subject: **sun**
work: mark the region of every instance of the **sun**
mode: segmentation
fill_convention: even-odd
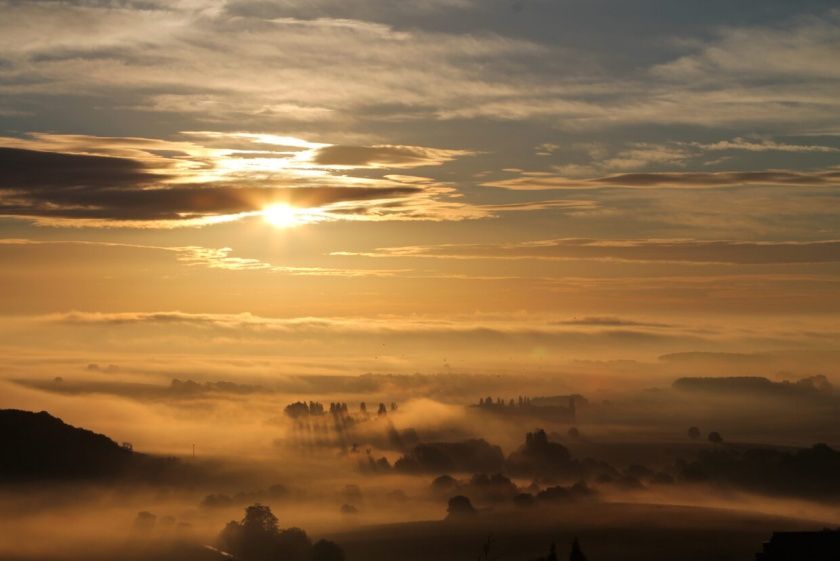
[[[300,211],[292,206],[281,204],[266,207],[262,212],[264,219],[270,224],[279,228],[288,228],[296,226],[303,222]]]

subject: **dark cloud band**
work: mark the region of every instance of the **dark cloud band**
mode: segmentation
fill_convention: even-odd
[[[421,192],[421,188],[410,186],[380,187],[342,187],[326,186],[304,187],[281,187],[203,183],[171,184],[174,174],[153,170],[142,162],[127,158],[47,152],[14,148],[0,148],[0,214],[48,218],[79,218],[113,220],[179,220],[196,217],[229,215],[257,211],[274,204],[285,204],[302,208],[311,208],[338,203],[398,198]]]

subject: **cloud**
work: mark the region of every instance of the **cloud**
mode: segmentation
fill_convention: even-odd
[[[757,140],[752,140],[738,137],[732,140],[722,141],[706,144],[695,143],[694,145],[705,150],[714,151],[726,151],[735,150],[753,152],[778,152],[801,153],[833,153],[840,152],[840,148],[821,145],[807,145],[782,143],[767,139]]]
[[[637,324],[607,325],[568,325],[556,322],[507,321],[494,318],[480,319],[445,319],[430,317],[396,317],[336,318],[328,317],[268,318],[247,313],[235,314],[205,314],[185,313],[180,311],[99,313],[73,311],[33,318],[36,322],[80,327],[149,325],[203,328],[211,327],[222,332],[236,333],[242,336],[280,340],[279,337],[302,338],[331,336],[344,338],[385,337],[396,344],[401,340],[415,342],[449,340],[446,346],[454,350],[460,345],[470,347],[493,341],[516,346],[537,343],[571,344],[576,343],[597,345],[599,341],[612,340],[618,343],[633,341],[652,344],[687,337],[698,342],[706,336],[675,331],[668,334],[669,326]]]
[[[552,322],[552,324],[559,325],[571,325],[601,327],[624,327],[628,326],[647,327],[658,327],[662,328],[673,327],[665,323],[634,321],[636,320],[629,320],[616,317],[604,316],[585,316],[587,317],[576,318]]]
[[[536,9],[548,21],[564,20],[571,32],[546,34],[541,21],[522,26],[520,17],[504,18],[495,3],[455,0],[420,3],[416,8],[361,1],[350,7],[333,2],[119,2],[5,2],[6,17],[0,24],[0,49],[4,53],[3,90],[14,96],[12,110],[44,108],[55,95],[96,100],[112,109],[161,113],[204,123],[219,122],[240,127],[282,123],[339,123],[353,129],[369,117],[405,124],[426,119],[522,120],[575,130],[643,124],[712,127],[746,123],[779,128],[837,128],[835,53],[839,23],[836,11],[766,26],[706,28],[701,17],[682,42],[669,41],[667,18],[659,25],[644,26],[657,46],[655,57],[639,51],[638,33],[627,50],[621,42],[633,25],[612,25],[601,17],[596,24],[544,1]],[[588,39],[599,37],[599,49],[592,49]],[[587,41],[576,40],[585,28]]]
[[[195,353],[196,349],[262,357],[287,355],[308,357],[315,353],[326,363],[331,357],[379,355],[411,357],[424,364],[438,361],[440,356],[473,357],[469,362],[479,364],[491,355],[510,357],[510,353],[519,353],[515,364],[526,364],[548,353],[563,353],[566,360],[596,352],[601,356],[647,356],[652,359],[664,354],[679,352],[739,352],[746,348],[758,351],[800,349],[833,349],[839,336],[828,320],[805,323],[750,323],[732,319],[706,320],[698,322],[696,318],[680,318],[679,323],[663,323],[643,317],[612,318],[608,321],[559,320],[551,314],[492,316],[455,316],[444,318],[432,316],[299,317],[283,318],[262,316],[249,313],[191,313],[178,311],[122,312],[91,312],[71,311],[0,322],[0,329],[10,334],[9,345],[39,334],[73,332],[73,336],[56,351],[76,340],[86,341],[85,347],[95,344],[90,335],[104,331],[110,334],[99,355],[111,345],[137,352],[159,342],[164,345],[175,336],[182,343],[174,353]],[[392,362],[395,367],[412,369],[417,367],[411,360]],[[123,337],[112,340],[114,329],[120,329]]]
[[[662,172],[670,169],[682,171],[690,166],[717,166],[732,159],[735,152],[766,153],[778,152],[792,154],[828,154],[840,152],[840,147],[810,144],[792,144],[765,138],[747,138],[737,137],[713,142],[679,141],[657,142],[630,142],[613,149],[598,143],[572,143],[566,148],[563,163],[552,165],[551,170],[558,179],[567,178],[583,179],[592,178],[597,182],[605,176],[619,172],[642,171]],[[544,177],[551,178],[551,172],[523,172],[522,176]],[[552,150],[543,149],[540,155],[547,156],[559,153],[556,144]],[[734,179],[743,182],[743,177]]]
[[[488,182],[482,183],[482,186],[521,191],[599,189],[608,188],[652,188],[656,187],[677,188],[717,188],[749,185],[805,187],[833,187],[840,186],[840,169],[831,169],[811,171],[775,170],[758,171],[684,172],[666,172],[624,173],[592,178],[578,179],[560,176],[546,172],[525,172],[514,178]]]
[[[587,260],[752,265],[794,263],[823,263],[840,262],[840,241],[782,242],[714,241],[690,240],[605,240],[573,239],[545,240],[511,244],[457,244],[380,248],[372,252],[358,254],[343,252],[335,253],[342,255],[363,255],[369,257],[387,257],[453,259],[492,259]]]
[[[653,74],[675,80],[703,80],[726,77],[748,83],[753,80],[783,79],[799,81],[810,79],[827,80],[840,77],[836,62],[836,51],[837,41],[840,36],[840,12],[835,10],[816,16],[804,16],[775,26],[728,27],[719,29],[714,38],[695,52],[654,67]]]
[[[359,146],[334,145],[318,149],[312,159],[318,165],[358,168],[402,168],[435,165],[439,165],[458,157],[471,154],[467,151],[434,149],[411,146],[390,146],[386,145],[369,147]]]
[[[521,202],[490,204],[480,205],[480,208],[492,212],[503,212],[551,210],[563,210],[574,212],[599,209],[601,205],[597,202],[592,200],[578,199],[552,199],[548,200],[528,201]]]
[[[405,167],[441,164],[468,152],[408,146],[333,146],[290,137],[236,133],[193,132],[186,135],[190,141],[38,134],[25,138],[0,138],[0,215],[23,217],[54,225],[156,227],[195,226],[261,215],[265,208],[280,204],[310,211],[301,215],[301,222],[355,219],[360,220],[442,220],[486,217],[490,213],[457,200],[455,189],[429,180],[403,179],[398,175],[377,178],[338,174],[334,169]]]
[[[298,276],[355,277],[388,277],[407,272],[407,269],[349,269],[321,267],[282,266],[252,258],[232,256],[233,249],[229,247],[213,248],[198,246],[162,246],[94,241],[72,240],[57,240],[49,241],[13,238],[0,238],[0,249],[4,246],[76,246],[96,248],[119,248],[129,250],[143,250],[174,254],[176,260],[188,266],[198,266],[221,270],[236,271],[262,271],[272,273],[280,273]]]
[[[176,220],[257,212],[273,204],[284,203],[295,207],[310,208],[344,202],[394,198],[418,193],[420,189],[413,187],[374,188],[366,187],[241,187],[200,184],[174,185],[166,180],[173,178],[143,170],[141,163],[122,158],[40,152],[10,148],[0,148],[0,164],[10,172],[0,177],[0,191],[4,196],[0,208],[1,214],[31,217],[88,218],[111,220]]]
[[[4,75],[19,94],[61,94],[97,97],[106,92],[124,109],[189,115],[200,121],[254,126],[269,121],[322,120],[325,115],[352,123],[357,111],[370,107],[390,105],[389,115],[421,111],[462,98],[481,98],[498,90],[509,91],[514,85],[493,84],[471,68],[505,57],[546,51],[535,42],[486,32],[463,34],[399,28],[361,18],[356,9],[342,17],[327,17],[312,5],[253,6],[242,2],[227,7],[214,2],[183,2],[160,9],[133,9],[129,4],[105,10],[70,3],[5,5],[9,17],[0,22],[0,50],[8,54],[11,66]],[[382,10],[370,5],[368,12],[374,15]],[[44,79],[26,79],[34,74]],[[13,18],[19,25],[5,23]]]
[[[156,174],[141,162],[125,158],[45,152],[25,149],[0,147],[0,165],[4,173],[0,177],[0,189],[25,189],[41,191],[49,191],[84,187],[97,189],[124,186],[143,188],[172,177],[162,174]]]

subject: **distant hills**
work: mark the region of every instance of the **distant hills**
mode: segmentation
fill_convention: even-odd
[[[141,477],[152,476],[159,477],[177,464],[175,459],[160,458],[134,452],[128,447],[123,447],[104,435],[70,425],[44,411],[38,413],[12,409],[0,410],[0,481],[11,481],[50,479],[99,479],[126,476]]]
[[[831,398],[833,394],[834,388],[827,378],[821,374],[801,379],[793,382],[789,381],[774,382],[765,377],[751,376],[723,377],[683,377],[674,381],[673,387],[678,390],[698,392],[712,392],[724,394],[739,394],[793,396]]]

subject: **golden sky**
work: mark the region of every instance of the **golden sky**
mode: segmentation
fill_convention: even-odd
[[[137,365],[152,352],[190,363],[218,355],[267,357],[312,372],[396,372],[536,368],[545,373],[575,360],[658,360],[661,355],[693,352],[729,356],[784,352],[802,353],[804,371],[823,371],[840,350],[840,66],[840,12],[828,1],[764,1],[760,10],[715,0],[700,7],[665,1],[488,0],[346,1],[179,0],[175,1],[0,1],[0,326],[9,372],[29,368],[34,357],[82,365],[108,358]]]

